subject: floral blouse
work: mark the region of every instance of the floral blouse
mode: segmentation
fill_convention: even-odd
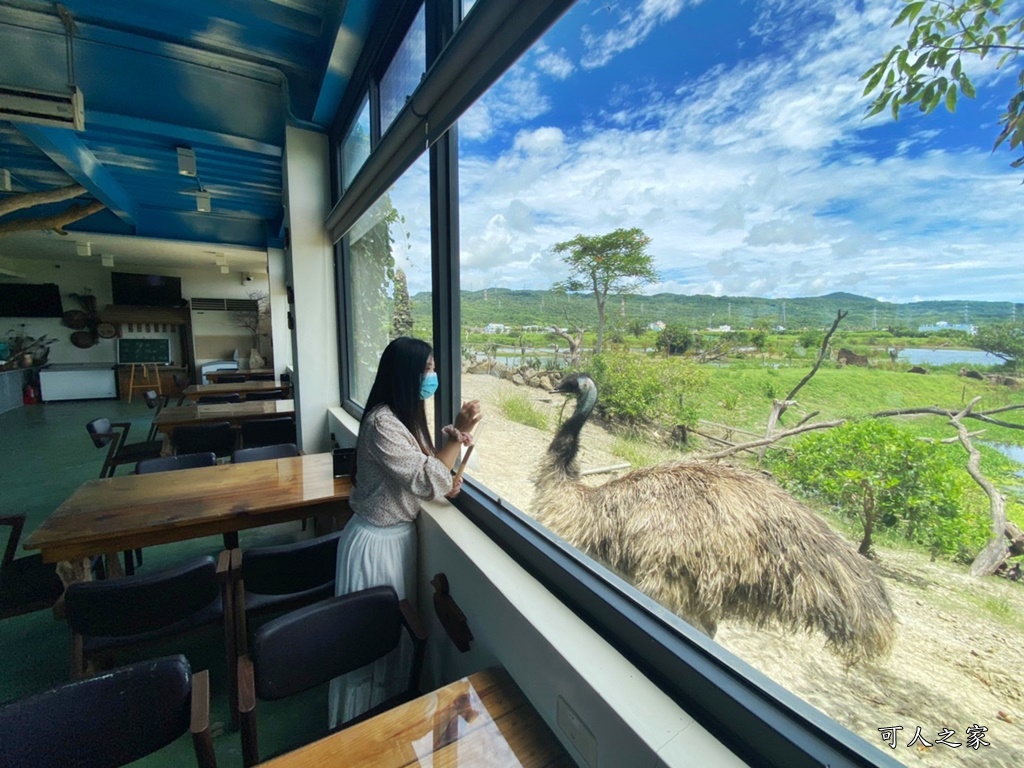
[[[452,476],[450,470],[437,458],[424,454],[415,438],[387,406],[380,406],[366,418],[357,448],[357,483],[353,489],[349,502],[354,511],[373,525],[388,526],[416,519],[421,501],[442,499],[452,490]]]

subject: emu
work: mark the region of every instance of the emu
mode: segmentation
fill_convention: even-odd
[[[747,620],[760,627],[773,623],[825,634],[827,647],[848,665],[886,657],[894,644],[896,620],[887,593],[869,561],[860,555],[813,512],[765,476],[733,467],[695,462],[668,462],[632,471],[597,487],[580,484],[577,460],[580,432],[597,402],[597,386],[586,374],[571,374],[554,391],[577,396],[575,413],[560,426],[539,466],[533,507],[537,520],[559,536],[605,564],[708,636],[714,637],[719,622],[724,618]]]

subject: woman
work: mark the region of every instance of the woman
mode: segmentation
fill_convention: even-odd
[[[400,336],[385,348],[366,404],[358,438],[350,506],[354,513],[346,526],[338,547],[336,594],[345,594],[374,586],[391,585],[401,599],[415,595],[416,573],[416,519],[422,502],[457,495],[462,480],[454,481],[452,472],[463,445],[471,443],[470,433],[481,417],[478,400],[464,403],[453,425],[444,428],[446,439],[442,447],[436,451],[428,429],[424,401],[434,395],[438,384],[431,347],[421,340]],[[401,659],[408,665],[408,650],[399,646],[398,653],[331,682],[330,723],[332,727],[368,709],[403,687]]]

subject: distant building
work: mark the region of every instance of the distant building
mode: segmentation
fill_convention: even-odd
[[[975,335],[977,331],[976,325],[966,324],[952,324],[945,321],[940,321],[934,324],[918,326],[918,332],[925,333],[931,333],[945,331],[958,331],[965,332],[969,335]]]
[[[656,321],[651,323],[647,326],[649,330],[659,332],[663,331],[667,325],[662,321]]]
[[[507,328],[504,324],[494,323],[489,323],[484,329],[484,333],[491,334],[501,334],[506,332]]]

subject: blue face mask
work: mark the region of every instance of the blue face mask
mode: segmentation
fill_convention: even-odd
[[[426,400],[433,396],[438,388],[438,378],[435,372],[426,373],[421,376],[420,392],[419,392],[421,399]]]

